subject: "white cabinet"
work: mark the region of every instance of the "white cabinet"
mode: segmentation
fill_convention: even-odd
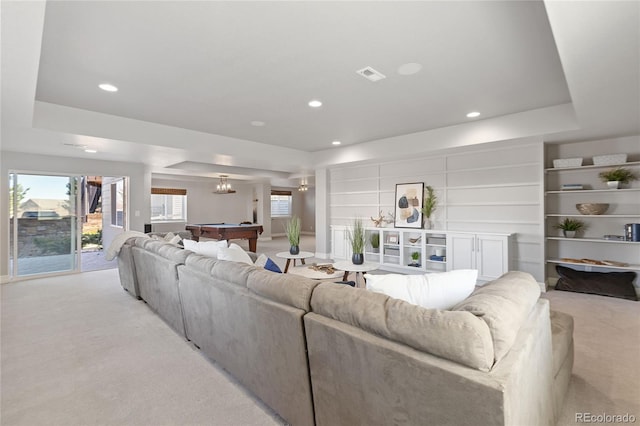
[[[446,255],[446,232],[433,230],[390,228],[378,228],[370,227],[366,229],[365,260],[369,262],[378,263],[380,269],[395,272],[408,273],[445,272],[447,268]],[[351,248],[348,238],[348,226],[331,226],[332,244],[332,259],[337,260],[351,259]],[[373,244],[373,240],[377,240],[377,249]]]
[[[332,259],[337,260],[351,259],[351,248],[349,243],[348,234],[348,228],[345,226],[331,226],[331,255]]]
[[[510,270],[510,240],[511,234],[482,234],[462,233],[448,232],[446,239],[446,244],[448,253],[447,260],[447,270],[460,269],[478,269],[478,281],[485,282],[494,280]]]

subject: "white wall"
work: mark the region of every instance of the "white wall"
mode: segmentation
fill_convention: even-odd
[[[245,221],[252,221],[252,209],[254,192],[252,185],[241,183],[237,181],[229,181],[236,192],[231,194],[213,194],[219,179],[211,179],[189,180],[152,178],[152,187],[187,189],[187,223],[195,224],[202,223],[239,223]],[[164,223],[152,223],[152,230],[157,232],[170,231],[180,231],[185,229],[186,222],[168,222]]]
[[[310,187],[307,191],[299,193],[301,196],[299,197],[301,204],[301,229],[302,233],[307,234],[315,234],[315,220],[316,200],[315,193],[316,195],[315,187]]]
[[[144,231],[144,223],[149,223],[150,209],[150,193],[151,175],[146,170],[144,165],[139,163],[117,162],[73,158],[2,151],[0,161],[1,178],[0,195],[0,273],[4,278],[8,273],[9,227],[8,212],[8,175],[10,171],[81,175],[116,176],[128,176],[131,182],[129,197],[130,214],[129,229],[140,231]]]
[[[544,234],[543,199],[543,144],[541,138],[529,138],[525,140],[503,142],[471,147],[453,149],[403,160],[339,166],[328,169],[328,225],[350,225],[355,217],[362,218],[367,226],[374,226],[368,218],[377,216],[381,210],[386,215],[394,210],[395,186],[399,183],[421,182],[433,186],[440,200],[440,204],[434,215],[436,229],[455,231],[515,233],[513,249],[511,255],[514,268],[532,273],[540,283],[544,280],[544,256],[543,252]]]

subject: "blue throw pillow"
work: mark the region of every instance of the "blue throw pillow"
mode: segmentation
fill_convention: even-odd
[[[269,270],[273,272],[282,273],[281,269],[279,268],[277,264],[273,262],[270,258],[268,258],[264,266],[264,269]]]

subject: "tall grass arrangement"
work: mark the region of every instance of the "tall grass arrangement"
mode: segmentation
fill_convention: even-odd
[[[353,228],[348,231],[348,237],[352,247],[352,253],[356,254],[360,254],[364,253],[365,239],[365,230],[361,219],[355,219],[353,224]]]
[[[287,222],[285,230],[287,235],[287,237],[291,246],[298,246],[300,241],[301,227],[300,218],[294,215],[291,219]]]

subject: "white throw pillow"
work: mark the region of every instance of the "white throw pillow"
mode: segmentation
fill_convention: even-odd
[[[431,309],[449,309],[468,297],[474,290],[477,278],[477,270],[456,270],[442,273],[430,273],[423,275],[402,275],[396,274],[376,275],[366,274],[366,288],[372,291],[382,293],[394,298],[406,301],[410,303]]]
[[[169,240],[168,239],[168,243],[176,246],[182,241],[182,239],[179,235],[175,235],[174,237]]]
[[[185,239],[183,241],[183,245],[185,249],[192,251],[195,253],[210,257],[219,257],[219,250],[222,248],[227,248],[227,240],[213,241],[209,241],[197,242],[193,240]]]
[[[218,259],[221,260],[233,261],[245,263],[252,265],[254,264],[250,257],[241,247],[234,243],[233,243],[228,247],[220,248],[218,252]]]
[[[222,248],[227,248],[227,244],[228,244],[227,240],[221,240],[219,241],[210,241],[198,242],[198,249],[197,253],[198,253],[204,256],[213,257],[219,257],[219,253]]]
[[[164,237],[164,240],[168,242],[170,242],[175,236],[176,235],[171,232],[167,232]]]
[[[198,242],[188,239],[184,239],[183,242],[183,248],[191,251],[195,253],[197,253],[198,247]]]
[[[264,268],[267,262],[268,258],[268,256],[264,253],[259,255],[254,263],[255,266],[258,266]]]

